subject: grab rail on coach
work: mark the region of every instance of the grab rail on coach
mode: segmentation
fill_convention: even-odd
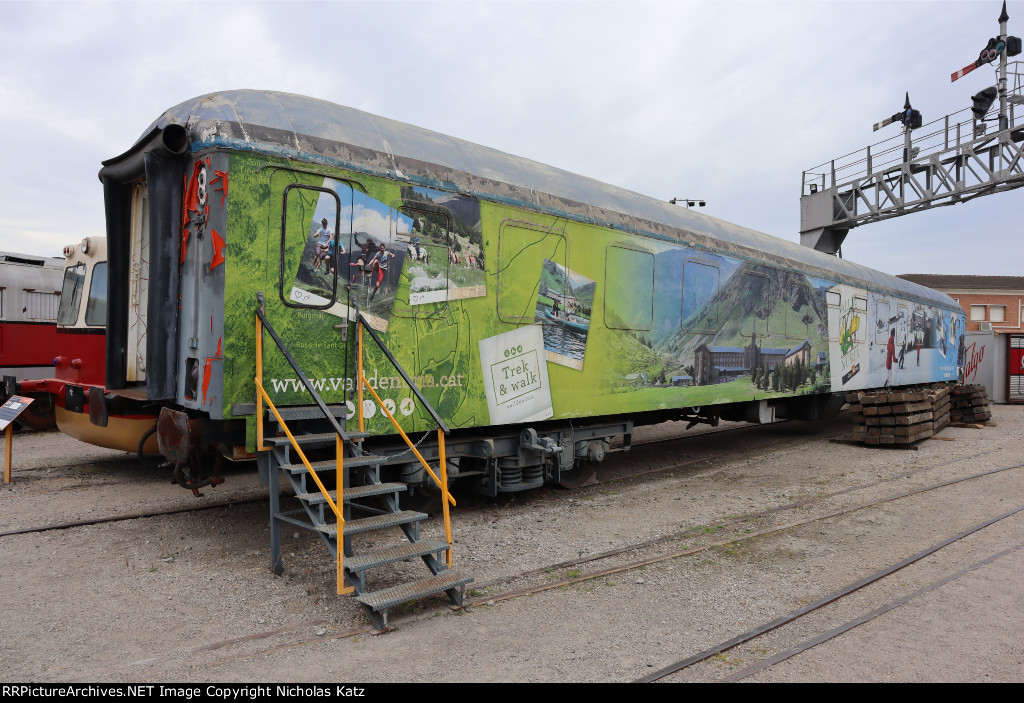
[[[265,316],[264,312],[265,302],[261,291],[257,295],[259,305],[256,310],[256,375],[254,379],[258,391],[256,400],[257,430],[257,451],[268,451],[272,447],[264,445],[263,426],[263,401],[265,400],[310,475],[335,516],[337,522],[336,559],[337,594],[342,595],[354,592],[354,586],[344,587],[344,529],[345,521],[340,506],[344,504],[343,442],[351,441],[349,436],[339,424],[289,352]],[[335,440],[336,502],[332,498],[283,419],[263,386],[263,331],[265,327],[277,346],[297,374],[325,417],[331,422],[337,435]]]
[[[408,374],[372,328],[367,320],[357,309],[356,314],[357,338],[357,412],[359,431],[364,432],[363,397],[364,386],[371,394],[394,428],[402,438],[428,474],[441,491],[442,505],[446,540],[449,546],[447,553],[446,562],[448,566],[452,566],[452,541],[449,506],[455,507],[456,502],[449,492],[447,481],[445,443],[444,435],[451,431],[426,399]],[[439,477],[432,469],[380,398],[363,373],[363,331],[364,327],[436,423],[439,455]]]

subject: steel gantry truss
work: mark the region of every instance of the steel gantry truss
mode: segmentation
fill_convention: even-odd
[[[862,149],[803,172],[801,203],[801,243],[827,253],[836,253],[851,228],[921,210],[968,201],[977,197],[1024,186],[1024,118],[1015,107],[1024,106],[1024,63],[1014,62],[1009,73],[1013,86],[1007,88],[1008,117],[1006,128],[988,132],[986,122],[975,120],[969,108],[925,125],[910,137],[910,132]]]

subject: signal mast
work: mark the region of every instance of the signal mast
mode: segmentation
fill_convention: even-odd
[[[1008,14],[1004,0],[1000,16],[998,36],[990,38],[976,60],[950,75],[952,83],[980,67],[999,60],[996,85],[982,89],[972,97],[972,118],[961,122],[957,112],[931,122],[918,142],[919,147],[911,147],[911,131],[923,126],[921,114],[912,107],[907,93],[903,111],[874,124],[873,131],[897,122],[903,125],[902,159],[897,138],[880,142],[802,172],[800,244],[831,254],[837,254],[850,229],[865,224],[1024,187],[1024,120],[1014,113],[1014,106],[1024,105],[1024,71],[1014,70],[1014,86],[1008,86],[1008,58],[1022,53],[1022,40],[1007,33]],[[998,120],[998,129],[987,135],[986,122]],[[998,114],[987,117],[998,97]]]
[[[1019,55],[1022,49],[1021,38],[1007,35],[1007,23],[1009,18],[1004,0],[999,19],[999,35],[989,39],[986,47],[982,49],[976,61],[951,74],[951,83],[976,69],[999,58],[999,65],[997,85],[983,89],[972,97],[972,111],[978,123],[983,121],[997,96],[999,97],[999,114],[998,118],[999,130],[1008,128],[1007,109],[1007,67],[1008,57]]]

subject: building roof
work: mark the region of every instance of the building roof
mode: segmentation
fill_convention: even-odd
[[[713,353],[744,353],[746,348],[742,347],[726,346],[711,346],[707,348]]]
[[[1024,276],[990,276],[968,275],[928,274],[902,274],[897,277],[904,280],[941,291],[966,289],[970,290],[977,289],[1024,290]]]

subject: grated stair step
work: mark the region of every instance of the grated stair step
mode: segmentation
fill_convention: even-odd
[[[343,464],[345,469],[372,467],[382,463],[382,457],[376,457],[367,455],[356,457],[345,457]],[[336,464],[334,459],[310,462],[313,469],[318,472],[325,470],[335,470]],[[307,471],[305,465],[301,463],[281,464],[280,468],[293,474],[301,474]]]
[[[345,534],[349,535],[421,521],[428,518],[427,514],[414,511],[401,511],[394,513],[390,513],[345,521]],[[337,523],[330,523],[316,526],[316,529],[332,537],[337,538]]]
[[[328,433],[302,434],[294,435],[296,441],[300,446],[309,447],[318,447],[332,445],[338,435],[334,432]],[[269,445],[282,447],[291,446],[291,441],[285,436],[279,437],[267,437],[263,440]],[[358,439],[364,437],[370,436],[368,433],[352,432],[347,433],[347,435],[350,440]]]
[[[345,558],[345,569],[356,573],[387,564],[433,553],[436,554],[446,552],[450,546],[445,541],[421,541],[419,542],[409,542],[375,551],[351,556]]]
[[[344,492],[344,502],[347,503],[369,497],[407,491],[407,484],[396,482],[373,484],[346,488]],[[295,497],[312,505],[326,502],[321,492],[317,491],[308,493],[298,494]],[[336,500],[336,490],[330,490],[329,493],[332,500]]]
[[[473,581],[473,576],[465,576],[453,569],[447,569],[439,574],[428,578],[357,596],[356,600],[375,611],[383,610],[410,601],[436,594],[454,588],[459,588]]]
[[[305,405],[301,406],[296,406],[278,407],[277,409],[283,419],[287,422],[295,420],[320,420],[325,419],[323,414],[318,406],[314,405]],[[347,416],[347,411],[345,405],[328,405],[328,409],[335,418],[343,418]],[[276,418],[271,410],[266,411],[267,419],[276,422]]]

